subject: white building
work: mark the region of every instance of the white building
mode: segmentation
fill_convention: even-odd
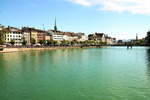
[[[63,40],[63,36],[64,37],[62,33],[59,31],[48,30],[47,32],[51,35],[51,39],[54,40],[60,41],[59,42]]]
[[[69,39],[67,35],[63,35],[63,40],[69,40]]]
[[[87,36],[83,33],[76,33],[76,34],[78,37],[78,41],[87,41],[88,40],[88,36]]]
[[[21,42],[23,35],[22,36],[22,31],[20,29],[13,27],[8,26],[7,30],[8,28],[8,35],[7,33],[5,38],[6,42],[6,43],[10,43],[12,38],[14,41],[15,39],[15,45],[21,45],[22,43]]]

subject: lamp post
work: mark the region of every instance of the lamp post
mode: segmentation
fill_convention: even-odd
[[[45,30],[45,26],[46,25],[42,24],[43,26],[43,33],[44,31],[43,36],[43,40],[45,41],[44,45],[46,43],[47,45],[46,36]]]
[[[43,31],[45,31],[45,25],[43,24],[42,23],[43,27]]]

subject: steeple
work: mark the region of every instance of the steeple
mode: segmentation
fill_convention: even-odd
[[[56,19],[56,18],[55,16],[55,21],[54,30],[57,31]]]
[[[136,33],[136,42],[138,39],[138,33]]]

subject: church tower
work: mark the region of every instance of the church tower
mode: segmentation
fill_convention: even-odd
[[[138,41],[138,34],[136,32],[136,41]]]
[[[56,18],[55,16],[55,21],[54,30],[57,31],[56,19]]]

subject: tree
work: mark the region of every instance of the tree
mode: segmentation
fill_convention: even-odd
[[[122,44],[124,42],[122,40],[118,40],[118,44]]]
[[[80,40],[80,44],[83,44],[85,42],[81,41]]]
[[[54,45],[54,40],[50,40],[49,43],[52,45]]]
[[[32,45],[36,43],[36,40],[33,38],[31,38],[31,43]]]
[[[75,41],[71,41],[71,42],[72,47],[75,43]]]
[[[4,27],[1,31],[0,29],[0,45],[4,44],[5,42],[5,36],[8,32],[9,31],[5,28]]]
[[[99,44],[106,44],[106,42],[99,42]]]
[[[22,37],[22,45],[26,45],[27,44],[27,40],[26,42],[25,37]]]
[[[55,47],[56,44],[58,44],[58,41],[56,40],[53,41]]]
[[[66,45],[70,45],[70,41],[68,39],[66,42]]]
[[[13,39],[12,38],[10,42],[13,46],[15,44],[15,40]]]
[[[50,40],[46,40],[46,44],[49,45],[50,45]]]
[[[40,40],[39,42],[41,45],[44,44],[45,41],[44,40]]]
[[[61,45],[64,46],[66,45],[66,40],[62,40],[64,41],[61,41]]]
[[[77,44],[81,43],[79,41],[75,41],[76,45]]]

